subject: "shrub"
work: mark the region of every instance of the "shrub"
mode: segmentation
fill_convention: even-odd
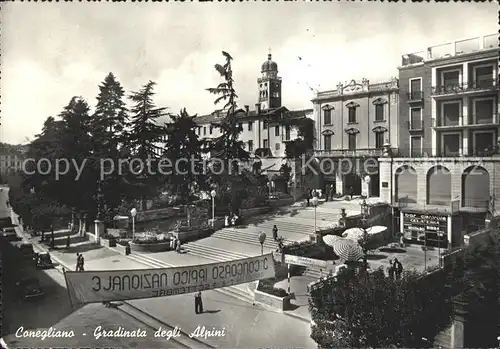
[[[117,245],[118,244],[122,246],[126,246],[125,247],[129,246],[129,242],[127,241],[117,241]]]
[[[115,236],[108,233],[103,234],[100,238],[102,239],[106,239],[112,241],[112,240],[116,240],[116,237]]]

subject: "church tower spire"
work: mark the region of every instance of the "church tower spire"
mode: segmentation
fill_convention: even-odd
[[[261,106],[261,110],[276,108],[281,106],[281,79],[278,75],[278,67],[277,63],[272,60],[271,48],[269,48],[268,59],[262,64],[261,69],[261,77],[257,79],[258,84],[259,96],[259,103]]]

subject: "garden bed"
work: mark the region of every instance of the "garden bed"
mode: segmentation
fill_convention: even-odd
[[[261,207],[257,207],[240,209],[240,215],[242,219],[243,219],[247,218],[266,213],[270,212],[273,209],[269,206],[263,206]]]
[[[289,198],[284,198],[272,199],[269,201],[269,205],[272,207],[279,207],[288,205],[292,205],[295,201],[294,197],[287,197]]]
[[[169,251],[170,249],[170,241],[166,241],[168,242],[151,242],[145,243],[129,242],[130,249],[131,251],[142,252],[160,252]]]
[[[255,302],[269,306],[275,309],[278,309],[284,311],[290,309],[291,305],[290,300],[293,298],[283,288],[277,288],[273,285],[278,281],[272,277],[271,279],[264,279],[258,281],[254,296],[254,300]]]
[[[171,234],[181,241],[183,243],[200,239],[205,238],[213,234],[214,230],[212,227],[207,224],[201,225],[188,227],[184,226],[178,226]]]

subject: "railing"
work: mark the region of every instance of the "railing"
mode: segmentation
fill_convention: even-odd
[[[462,200],[461,206],[464,208],[470,208],[477,209],[488,210],[490,205],[490,200],[480,199],[471,198],[467,198]]]
[[[449,152],[445,153],[438,151],[437,150],[436,155],[432,155],[434,150],[430,148],[425,148],[421,150],[413,150],[399,149],[393,150],[393,157],[398,158],[413,158],[417,161],[422,161],[427,158],[455,158],[478,157],[489,157],[494,156],[500,154],[500,148],[493,146],[492,145],[491,149],[481,150],[473,150],[469,152],[465,155],[460,154],[460,151],[456,153]]]
[[[424,95],[423,91],[412,91],[407,93],[408,102],[422,101],[424,97]]]
[[[408,121],[408,129],[411,131],[420,131],[424,129],[424,124],[423,120],[410,120],[412,121]]]
[[[465,83],[453,84],[445,84],[437,86],[432,87],[431,95],[435,96],[439,95],[454,94],[469,92],[479,91],[484,90],[492,90],[497,89],[499,85],[498,80],[494,79],[490,79],[488,80],[479,80]]]
[[[478,37],[465,39],[429,47],[424,51],[402,55],[402,66],[406,66],[423,62],[427,60],[444,58],[467,53],[477,52],[483,50],[498,48],[498,33],[496,33]]]
[[[320,156],[345,157],[371,156],[381,156],[384,150],[380,149],[367,148],[365,149],[357,149],[353,150],[345,149],[318,150],[315,150],[316,155]]]
[[[467,116],[466,118],[460,117],[453,119],[448,119],[440,117],[432,118],[432,127],[454,127],[458,126],[465,127],[471,126],[490,125],[496,125],[500,124],[500,113],[495,113],[490,116],[480,115],[475,114]],[[460,124],[460,119],[463,118],[469,122]]]

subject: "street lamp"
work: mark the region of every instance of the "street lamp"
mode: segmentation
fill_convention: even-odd
[[[135,218],[137,214],[137,212],[136,208],[132,208],[130,211],[132,218],[132,239],[136,238],[135,237]]]
[[[216,192],[214,188],[210,193],[212,200],[212,225],[215,226],[215,202]]]
[[[316,235],[316,242],[320,242],[319,241],[317,234],[316,220],[317,212],[316,210],[319,200],[317,196],[314,196],[311,201],[312,206],[313,204],[314,210],[314,232]]]
[[[260,245],[261,243],[261,255],[263,255],[263,246],[266,239],[266,234],[263,232],[262,231],[258,238],[259,240]]]
[[[368,234],[367,230],[368,226],[368,218],[370,214],[369,206],[366,201],[365,199],[361,204],[361,226],[359,227],[363,232],[363,241],[364,245],[363,247],[365,255],[366,255],[367,251],[366,247],[368,239]]]

